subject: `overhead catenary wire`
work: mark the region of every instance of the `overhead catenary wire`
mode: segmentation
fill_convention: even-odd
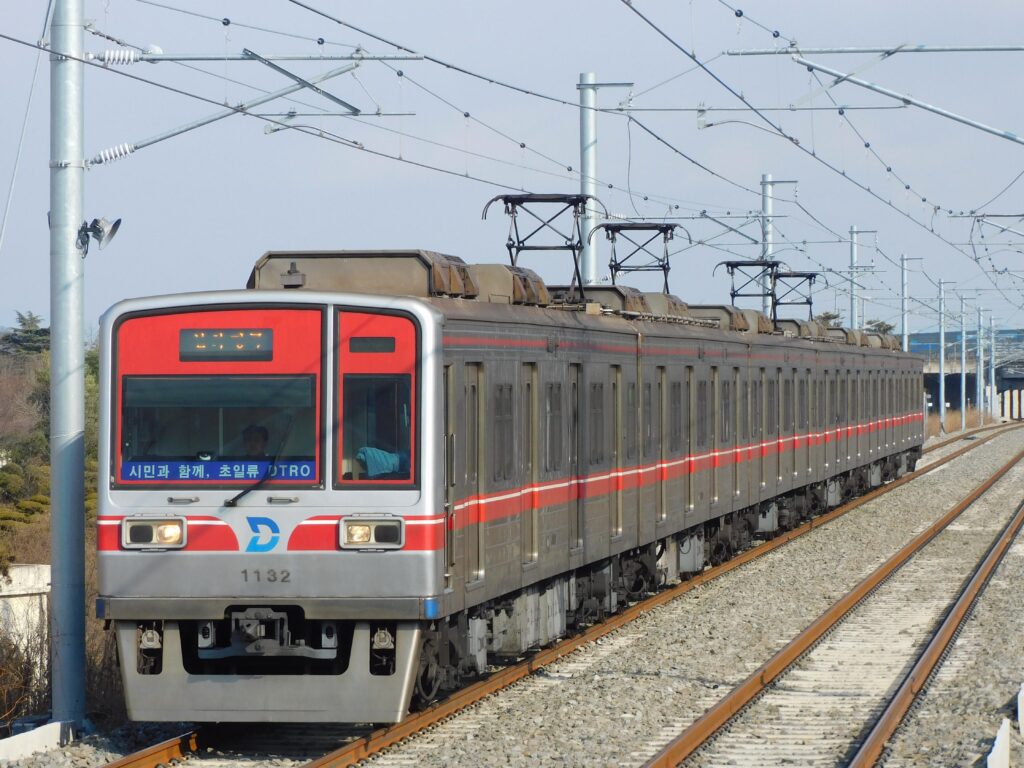
[[[789,134],[780,126],[751,104],[744,94],[740,93],[700,61],[693,53],[683,46],[641,11],[629,0],[619,0],[622,4],[671,45],[694,62],[717,83],[745,105],[781,137],[787,140],[799,150],[871,196],[958,252],[970,258],[968,254],[939,233],[931,226],[927,225],[880,195],[867,186],[816,153],[802,146],[797,138]],[[1000,290],[1003,300],[1019,309],[1024,309],[1024,303],[1017,304]],[[989,275],[989,279],[998,290],[999,287]],[[289,0],[294,3],[299,0]]]
[[[847,124],[863,145],[885,169],[887,174],[891,175],[903,185],[905,191],[909,191],[918,197],[923,204],[929,204],[933,211],[932,217],[933,223],[935,214],[942,212],[943,207],[930,202],[927,196],[913,188],[913,186],[894,171],[892,165],[882,158],[878,152],[856,127],[853,122],[845,112],[845,108],[838,104],[829,86],[825,86],[816,70],[812,70],[811,74]],[[881,49],[877,52],[883,53],[885,58],[897,52],[902,52],[906,51],[915,52],[922,50],[921,46],[908,48],[902,46],[892,49]],[[991,200],[975,209],[985,207],[1003,194],[1019,180],[1024,174],[1023,170],[999,193]],[[786,49],[785,53],[800,53],[801,49],[794,40],[785,37],[789,42],[790,47]],[[734,11],[736,16],[743,17],[744,13],[734,8],[723,0],[719,0],[720,4]],[[1011,304],[1009,298],[1003,293],[1002,288],[988,275],[990,281],[998,292]],[[946,238],[938,237],[958,251],[966,255],[958,245],[953,243]],[[761,29],[768,30],[765,25],[745,17]],[[976,263],[978,258],[972,243],[968,243],[972,250]],[[994,263],[989,257],[989,265],[1000,274]],[[953,217],[954,211],[950,208],[946,208],[946,213]],[[933,225],[928,227],[929,231],[937,236]],[[780,37],[780,32],[774,31],[773,37]],[[896,108],[902,108],[909,105],[905,104],[896,105]],[[1017,305],[1018,311],[1024,308],[1024,304]],[[993,47],[992,50],[1002,50],[1002,47]],[[928,276],[930,280],[937,286],[938,284]],[[1020,295],[1024,300],[1024,290]],[[844,171],[844,178],[848,178]],[[911,220],[916,221],[912,216]]]
[[[424,60],[431,63],[495,86],[571,108],[576,112],[581,108],[579,104],[482,74],[433,56],[415,51],[411,48],[341,19],[298,0],[288,1],[312,13],[398,50],[419,56]],[[712,169],[671,144],[643,123],[635,119],[636,124],[678,155],[715,177],[743,191],[759,196],[760,192],[719,174]],[[218,23],[223,22],[216,17],[185,10],[151,0],[137,0],[167,10],[185,13]],[[526,143],[509,136],[504,137],[530,151],[535,151]],[[607,189],[623,189],[598,178],[597,183]],[[472,112],[465,110],[450,102],[445,102],[450,107],[472,117]],[[646,193],[653,200],[671,200],[668,196]],[[245,26],[271,32],[264,28],[233,22],[236,26]],[[570,169],[572,164],[564,164],[541,155]],[[617,110],[596,110],[616,114]],[[429,93],[443,100],[443,98],[423,88]],[[293,35],[302,39],[311,39],[298,35]],[[422,88],[419,83],[412,83]]]
[[[627,175],[626,186],[626,190],[625,190],[628,195],[632,195],[636,194],[636,190],[633,190],[631,180]],[[579,105],[574,102],[570,102],[563,100],[559,100],[559,103],[561,103],[568,107],[570,107],[574,110],[579,110]],[[749,188],[742,185],[737,185],[743,190],[753,194],[757,194],[757,191]],[[529,89],[521,89],[521,92],[531,95],[535,96],[539,96],[544,97],[540,94],[532,93]],[[348,141],[347,139],[343,139],[341,136],[334,132],[333,136],[334,140],[339,140]],[[253,28],[260,29],[252,25],[243,25],[239,23],[231,22],[236,26],[250,26]],[[521,188],[523,185],[519,185],[518,187],[511,185],[504,185],[504,188]],[[483,181],[486,183],[495,183],[485,179],[475,179],[479,181]],[[272,32],[277,32],[274,30],[266,30],[264,27],[263,31]],[[509,87],[508,84],[497,83],[505,87]],[[392,159],[399,159],[405,162],[405,158],[396,158],[392,157]],[[714,172],[710,169],[705,166],[704,169],[710,172]],[[464,175],[461,171],[455,173],[460,176]],[[213,17],[204,17],[215,21],[217,20]],[[149,4],[154,5],[162,5],[158,3],[154,3],[150,2]],[[449,172],[449,169],[439,169],[445,172]],[[631,127],[633,123],[627,123],[628,126]],[[453,151],[458,151],[459,148],[454,148]],[[532,171],[536,171],[539,169],[529,169]],[[508,163],[506,164],[514,165],[514,163]],[[300,4],[304,7],[306,7],[305,4]],[[305,126],[306,129],[310,128],[309,126]],[[618,187],[618,189],[622,190],[622,187]],[[301,38],[304,39],[313,39],[311,38]],[[425,140],[429,142],[431,140],[427,139]],[[637,121],[638,126],[641,124]],[[383,156],[387,156],[385,152]],[[147,0],[140,0],[144,2]],[[447,148],[452,149],[451,146]],[[300,35],[295,37],[301,37]],[[325,136],[321,138],[327,138]],[[631,196],[631,202],[633,199]],[[219,106],[223,106],[221,105],[218,103]],[[290,128],[292,126],[287,126]],[[693,69],[697,69],[696,67]],[[807,212],[805,208],[805,212]]]
[[[3,248],[9,214],[13,204],[14,193],[24,145],[38,73],[38,67],[43,50],[41,46],[37,51],[32,72],[27,100],[18,142],[2,220],[0,220],[0,256]],[[45,11],[40,40],[45,37],[52,8],[53,0],[48,0]]]
[[[321,17],[395,48],[400,51],[420,56],[424,60],[496,86],[512,90],[519,93],[569,107],[576,111],[580,108],[577,103],[572,102],[484,75],[434,56],[416,51],[411,48],[343,20],[298,0],[288,0],[293,4],[303,8]],[[742,191],[759,197],[761,192],[726,177],[678,148],[643,122],[630,115],[625,116],[662,145],[691,164],[718,179]],[[615,186],[599,180],[602,186],[612,190]],[[160,6],[171,10],[177,10],[161,3]],[[449,104],[452,109],[460,109],[457,105]],[[657,199],[656,197],[648,193],[648,198]],[[614,110],[602,110],[614,114]],[[139,0],[152,3],[151,0]],[[215,17],[207,17],[215,21]]]

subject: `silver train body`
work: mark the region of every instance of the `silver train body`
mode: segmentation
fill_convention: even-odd
[[[102,411],[98,613],[116,633],[129,717],[139,720],[389,722],[483,671],[490,657],[522,655],[610,612],[626,601],[725,559],[733,552],[913,468],[923,441],[921,362],[886,337],[792,322],[773,328],[761,314],[722,307],[688,307],[670,297],[602,287],[581,298],[545,286],[530,271],[495,265],[473,266],[430,252],[269,253],[257,263],[247,290],[122,301],[104,316],[102,326]]]

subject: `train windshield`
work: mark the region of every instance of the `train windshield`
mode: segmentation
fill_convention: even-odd
[[[307,484],[319,482],[317,468],[316,379],[314,375],[201,375],[193,376],[124,376],[121,397],[121,482],[158,481],[233,483],[261,480]]]
[[[348,469],[342,480],[361,481],[410,480],[411,428],[410,375],[372,375],[348,374],[343,378],[343,462]]]

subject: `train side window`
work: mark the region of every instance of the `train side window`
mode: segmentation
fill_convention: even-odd
[[[764,370],[760,369],[759,378],[751,383],[752,390],[751,405],[751,436],[755,439],[759,440],[762,434],[763,395],[764,395],[761,381],[764,376]]]
[[[825,397],[825,384],[823,380],[819,379],[816,383],[816,412],[815,417],[816,427],[820,429],[824,428],[826,424]]]
[[[719,432],[720,436],[720,441],[724,444],[728,444],[732,438],[732,419],[734,411],[733,407],[732,388],[732,383],[723,377],[721,384],[721,406],[719,415],[721,423]]]
[[[680,451],[682,447],[683,437],[683,401],[682,392],[683,388],[681,382],[672,382],[670,385],[670,401],[669,405],[670,417],[670,431],[669,450],[674,454]]]
[[[778,424],[778,411],[777,382],[774,378],[767,380],[766,395],[766,433],[773,436],[777,434]]]
[[[514,435],[512,384],[496,384],[493,390],[494,402],[494,439],[492,455],[493,459],[493,480],[498,481],[507,481],[512,475]]]
[[[807,385],[810,372],[808,370],[798,383],[798,421],[799,429],[806,430],[808,426],[808,400]]]
[[[832,377],[828,383],[829,423],[829,427],[838,423],[838,412],[837,383],[835,377]]]
[[[466,365],[465,374],[464,397],[466,419],[465,446],[465,476],[467,486],[475,486],[478,478],[479,430],[479,378],[480,366],[475,364]]]
[[[658,416],[654,411],[653,393],[652,384],[648,382],[643,385],[643,392],[641,420],[643,436],[643,444],[642,448],[644,456],[650,456],[653,450],[655,428],[656,420]]]
[[[839,395],[840,423],[846,424],[848,413],[847,390],[847,378],[842,378],[839,383],[840,391]],[[847,377],[849,376],[849,372],[847,372]]]
[[[708,382],[704,380],[697,382],[696,403],[697,412],[696,416],[697,436],[697,447],[702,448],[707,446],[708,435],[707,431],[708,423]]]
[[[794,428],[794,412],[793,389],[793,383],[790,378],[786,378],[783,383],[783,431],[790,434]]]
[[[739,385],[741,394],[739,407],[740,421],[738,438],[741,440],[748,440],[750,436],[750,387],[748,382],[744,380],[740,380]]]
[[[590,383],[590,397],[588,407],[588,422],[589,460],[591,465],[598,465],[604,461],[604,444],[605,440],[604,417],[603,383]]]
[[[850,415],[850,423],[858,424],[859,418],[859,386],[857,377],[853,377],[851,381]]]
[[[562,388],[560,382],[551,382],[546,385],[545,402],[545,458],[544,465],[547,472],[561,469],[563,451],[562,446],[562,434],[563,430],[562,417]]]
[[[632,459],[636,457],[638,444],[637,415],[637,386],[635,382],[629,382],[626,388],[626,402],[625,449],[627,458]]]

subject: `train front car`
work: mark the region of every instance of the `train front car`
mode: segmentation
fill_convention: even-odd
[[[415,301],[293,292],[241,291],[122,302],[103,319],[103,410],[100,460],[108,475],[101,483],[98,519],[99,617],[110,620],[116,634],[129,717],[136,720],[389,722],[402,719],[417,686],[434,684],[420,667],[420,648],[442,607],[445,541],[442,490],[433,480],[443,439],[432,426],[438,393],[436,354],[439,324],[433,312]]]

